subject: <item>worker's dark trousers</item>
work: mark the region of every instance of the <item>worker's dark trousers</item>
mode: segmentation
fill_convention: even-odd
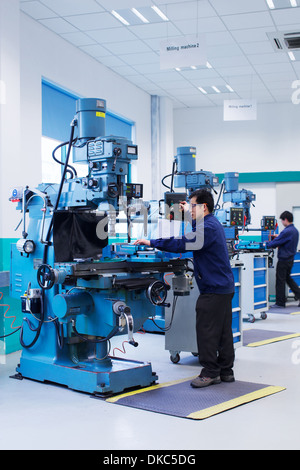
[[[290,275],[293,265],[294,261],[292,260],[289,261],[285,260],[278,260],[276,268],[276,304],[281,306],[285,306],[286,298],[286,288],[285,284],[287,283],[297,299],[300,300],[300,289],[296,283]]]
[[[234,354],[232,327],[232,299],[234,294],[203,294],[198,297],[196,308],[196,326],[199,361],[203,368],[200,375],[207,377],[215,377],[220,375],[224,376],[233,374]]]

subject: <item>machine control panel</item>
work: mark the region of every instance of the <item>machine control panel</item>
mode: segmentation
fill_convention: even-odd
[[[263,216],[261,223],[261,225],[262,229],[267,230],[275,230],[276,220],[275,221],[275,216]]]
[[[243,226],[244,224],[244,212],[243,208],[230,207],[230,226]]]

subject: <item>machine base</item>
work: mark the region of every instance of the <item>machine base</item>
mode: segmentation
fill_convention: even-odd
[[[109,356],[105,361],[100,361],[94,360],[73,364],[47,363],[33,359],[21,358],[20,363],[16,369],[17,373],[14,377],[19,379],[26,378],[42,382],[52,383],[68,387],[70,389],[87,393],[101,397],[107,397],[124,391],[130,389],[149,386],[155,383],[158,378],[155,372],[152,372],[151,364],[118,358],[111,359]]]

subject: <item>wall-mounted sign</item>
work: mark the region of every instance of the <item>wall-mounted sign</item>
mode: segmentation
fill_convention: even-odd
[[[171,69],[195,66],[206,65],[207,60],[205,34],[196,36],[182,36],[168,39],[160,42],[160,69]]]
[[[256,100],[224,100],[224,121],[236,121],[253,120],[257,120],[257,104]]]

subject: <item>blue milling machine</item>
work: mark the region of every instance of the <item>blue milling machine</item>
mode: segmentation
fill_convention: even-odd
[[[53,158],[62,165],[62,175],[60,184],[42,183],[36,188],[15,188],[10,199],[17,204],[17,208],[22,214],[22,237],[11,249],[11,274],[10,295],[20,300],[23,318],[20,336],[22,351],[15,378],[55,383],[97,396],[105,396],[118,393],[128,389],[148,386],[156,382],[158,378],[150,363],[124,359],[110,356],[110,340],[113,336],[127,334],[129,343],[135,347],[134,333],[139,330],[147,319],[155,316],[158,310],[171,306],[166,302],[169,286],[163,281],[165,273],[172,273],[179,279],[186,276],[189,261],[167,255],[150,248],[131,245],[131,228],[136,223],[141,223],[146,229],[150,208],[143,200],[143,185],[130,183],[130,163],[138,158],[138,147],[125,138],[105,135],[106,100],[89,98],[77,101],[76,113],[71,125],[70,139],[57,147],[53,152]],[[128,243],[111,243],[110,239],[115,233],[116,225],[121,220],[128,226]],[[87,177],[78,177],[75,168],[69,163],[73,153],[73,164],[81,163],[87,166]],[[66,162],[62,163],[55,158],[55,152],[64,145],[67,149]],[[174,287],[173,296],[177,295]]]

